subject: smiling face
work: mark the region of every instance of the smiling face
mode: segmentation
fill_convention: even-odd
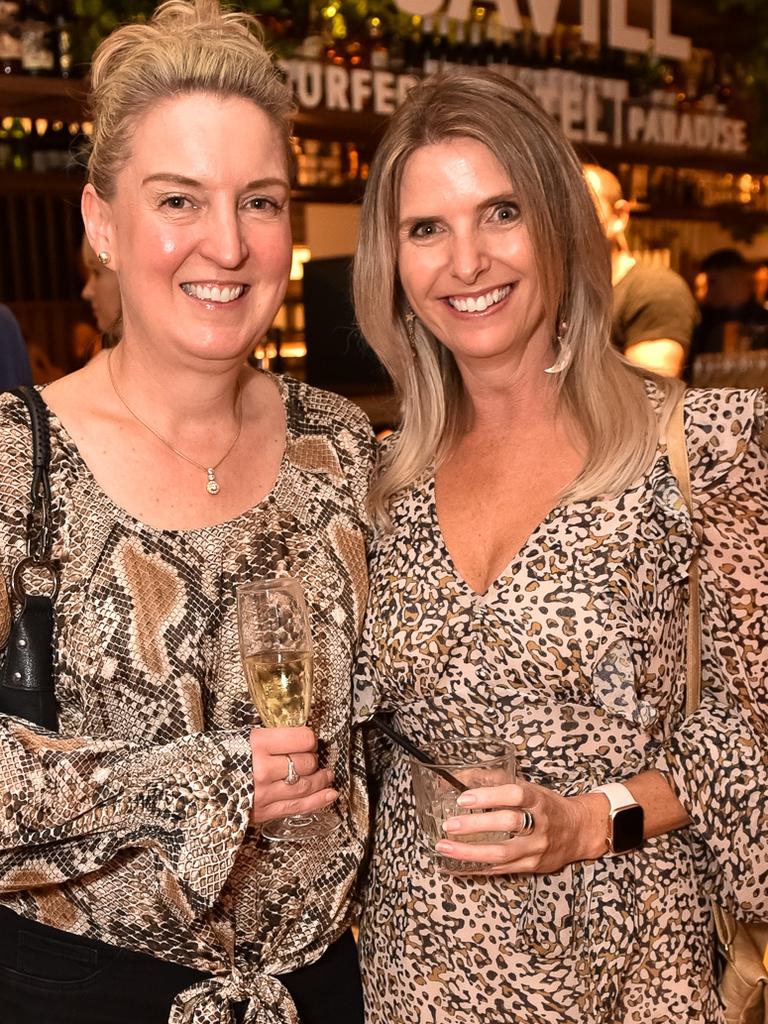
[[[488,147],[471,138],[457,138],[421,147],[409,158],[402,177],[398,223],[398,271],[408,300],[419,319],[452,352],[461,370],[483,361],[486,366],[518,365],[526,352],[538,360],[551,355],[551,334],[544,314],[531,242],[511,181]]]
[[[290,188],[283,147],[277,128],[251,100],[192,92],[166,100],[146,112],[136,125],[128,160],[117,177],[113,199],[105,203],[92,192],[84,197],[84,214],[93,246],[111,252],[111,266],[118,275],[123,303],[124,338],[166,352],[171,360],[227,359],[240,358],[266,331],[285,294],[290,266],[291,244],[288,204]]]

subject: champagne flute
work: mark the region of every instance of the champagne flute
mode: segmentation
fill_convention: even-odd
[[[290,576],[258,581],[238,588],[237,595],[240,648],[249,694],[265,727],[297,727],[307,724],[311,703],[313,667],[312,641],[308,612],[300,583]],[[261,834],[271,840],[302,840],[327,835],[342,823],[337,815],[327,809],[319,812],[298,814],[264,823]]]

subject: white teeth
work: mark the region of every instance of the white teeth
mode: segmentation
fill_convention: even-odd
[[[200,300],[221,303],[227,303],[239,298],[243,291],[243,285],[238,285],[229,287],[205,286],[184,283],[181,287],[183,291],[188,295],[196,298]]]
[[[499,302],[507,296],[511,289],[509,285],[502,288],[498,288],[478,297],[471,297],[463,298],[450,296],[448,300],[452,307],[461,312],[482,312]]]

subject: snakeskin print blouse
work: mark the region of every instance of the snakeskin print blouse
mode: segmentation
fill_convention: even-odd
[[[686,429],[694,498],[693,522],[661,446],[649,471],[617,497],[572,502],[553,509],[485,594],[476,594],[458,575],[440,531],[430,473],[396,499],[393,531],[375,539],[370,569],[371,590],[356,687],[361,715],[376,706],[395,713],[394,725],[416,743],[452,734],[505,736],[515,746],[522,776],[570,795],[656,768],[665,774],[691,818],[691,826],[654,838],[627,855],[569,864],[553,875],[442,875],[431,863],[416,822],[407,760],[396,750],[383,762],[371,871],[360,937],[367,1024],[711,1024],[724,1024],[715,989],[710,898],[748,917],[768,918],[768,463],[764,443],[765,397],[756,391],[692,391],[686,398]],[[700,547],[704,697],[699,710],[685,719],[688,564]]]
[[[276,484],[256,507],[223,525],[181,532],[149,528],[116,506],[103,494],[62,425],[52,416],[51,482],[55,511],[55,556],[61,566],[61,587],[56,603],[55,670],[60,729],[57,736],[6,715],[0,718],[0,903],[33,920],[204,971],[213,976],[178,996],[169,1020],[209,1024],[229,1021],[229,1001],[248,1001],[246,1021],[275,1024],[297,1020],[291,998],[274,976],[314,961],[348,927],[349,899],[367,833],[367,799],[360,741],[349,733],[350,666],[367,594],[365,497],[374,453],[369,425],[362,413],[342,398],[276,377],[286,408],[287,442]],[[312,718],[324,764],[333,769],[343,825],[327,838],[304,844],[267,844],[249,824],[252,786],[249,727],[258,721],[247,696],[238,653],[235,593],[238,583],[276,574],[296,575],[305,587],[312,618],[316,685]],[[0,609],[10,569],[22,552],[31,473],[31,441],[26,406],[6,394],[0,400]]]

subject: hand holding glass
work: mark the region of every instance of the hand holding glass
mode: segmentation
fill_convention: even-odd
[[[297,727],[307,724],[311,704],[313,665],[311,630],[305,601],[300,583],[288,576],[260,581],[237,588],[238,622],[242,660],[249,693],[265,727]],[[339,827],[340,819],[332,812],[325,810],[266,822],[262,827],[262,835],[271,840],[301,840],[326,835]],[[288,755],[287,766],[292,763]]]
[[[510,744],[487,737],[458,737],[422,745],[422,751],[429,756],[429,763],[410,757],[412,784],[417,815],[421,826],[429,855],[440,869],[458,874],[483,872],[484,866],[477,863],[469,865],[462,861],[437,855],[434,848],[437,842],[447,837],[442,826],[448,818],[474,813],[456,803],[461,790],[456,787],[456,780],[466,788],[506,785],[515,782],[515,754]],[[471,861],[471,844],[480,844],[502,842],[509,838],[509,832],[463,833],[452,840],[468,844],[466,859]]]

